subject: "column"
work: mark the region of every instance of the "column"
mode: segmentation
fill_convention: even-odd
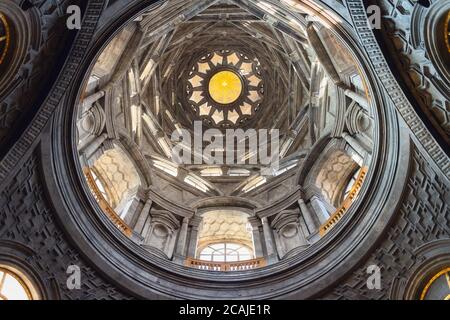
[[[274,246],[273,241],[272,231],[268,221],[266,217],[264,217],[260,219],[263,227],[263,231],[264,237],[267,253],[267,255],[269,258],[275,254]]]
[[[149,216],[152,205],[152,200],[148,199],[145,204],[141,212],[140,213],[136,223],[134,227],[134,231],[140,234],[144,237],[145,237],[144,228],[145,223],[150,215]]]
[[[188,225],[189,219],[186,217],[184,217],[182,223],[179,233],[178,238],[177,244],[175,252],[175,256],[183,257],[184,259],[187,239]]]
[[[306,240],[306,236],[307,236],[303,231],[301,223],[302,225],[302,223],[300,219],[298,221],[298,229],[299,245],[300,247],[304,247],[308,245],[308,241]]]
[[[301,236],[301,242],[303,237],[305,247],[306,246],[309,245],[309,240],[308,242],[307,237],[313,232],[309,232],[308,228],[305,223],[303,219],[300,218],[299,221],[299,230],[301,233],[300,238]]]
[[[302,214],[306,224],[308,230],[310,234],[315,232],[317,228],[312,214],[306,204],[302,198],[301,197],[298,201],[301,213]]]
[[[142,210],[143,206],[142,205],[139,197],[135,195],[131,201],[132,201],[123,219],[126,224],[130,226],[131,226],[134,220],[136,220],[136,215],[140,214]]]
[[[261,220],[256,217],[250,217],[248,220],[252,227],[253,243],[254,245],[255,257],[262,257],[264,256],[262,244],[260,228],[261,226]]]
[[[195,257],[196,253],[198,236],[199,227],[201,222],[202,222],[202,218],[195,215],[190,220],[190,230],[189,241],[187,249],[187,257]]]
[[[137,92],[136,97],[136,116],[135,114],[136,119],[133,121],[136,121],[136,131],[134,137],[136,144],[140,146],[141,145],[142,135],[142,114],[141,91],[141,86],[139,74],[139,65],[137,59],[133,59],[132,69],[133,67],[134,80],[136,87]]]
[[[110,83],[106,86],[105,91],[105,98],[104,107],[106,119],[106,129],[109,139],[118,139],[119,137],[115,123],[116,123],[115,114],[116,110],[119,106],[117,105],[115,100],[116,94],[116,87]]]
[[[339,86],[342,82],[340,76],[335,67],[327,51],[315,29],[313,23],[309,23],[306,29],[307,34],[309,42],[310,42],[310,46],[316,54],[317,57],[324,69],[327,74],[334,84]]]

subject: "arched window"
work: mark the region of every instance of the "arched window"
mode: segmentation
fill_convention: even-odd
[[[445,39],[446,47],[447,45],[448,54],[450,54],[450,11],[448,11],[447,15],[445,18],[444,27],[444,31],[443,31]]]
[[[199,230],[196,254],[196,259],[207,261],[222,262],[231,262],[249,260],[255,258],[255,254],[251,224],[249,223],[247,214],[238,210],[223,209],[221,210],[212,210],[202,214],[202,223]]]
[[[31,286],[30,281],[23,275],[6,268],[0,266],[0,300],[32,300],[37,299],[37,294],[36,296],[35,291]]]
[[[110,199],[103,184],[103,183],[95,172],[95,170],[91,170],[91,173],[93,177],[95,183],[98,189],[103,196],[106,201],[109,202],[110,200]]]
[[[345,200],[352,189],[359,175],[360,169],[361,168],[358,168],[351,177],[346,186],[343,193],[342,200],[342,201]]]
[[[254,258],[252,251],[247,247],[243,245],[235,243],[228,243],[218,243],[209,245],[202,250],[200,254],[200,260],[220,262],[233,262],[240,261],[249,260]]]
[[[7,56],[7,55],[10,50],[11,41],[11,32],[9,23],[7,18],[4,14],[0,12],[0,65],[1,65]]]
[[[433,275],[428,281],[423,288],[420,296],[420,300],[450,300],[450,267],[446,267]]]

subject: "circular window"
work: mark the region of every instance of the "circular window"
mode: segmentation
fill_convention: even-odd
[[[450,267],[447,267],[434,275],[428,282],[423,289],[419,300],[450,300]]]
[[[242,83],[238,75],[234,72],[225,70],[226,71],[220,71],[213,75],[210,80],[208,89],[210,95],[212,99],[218,103],[223,104],[229,104],[234,102],[238,99],[241,94],[242,90]]]
[[[4,14],[0,13],[0,65],[2,64],[6,57],[10,46],[10,33],[11,33],[9,24],[8,23],[6,16]]]
[[[438,21],[436,30],[437,34],[436,36],[437,42],[436,44],[438,48],[441,57],[447,68],[450,68],[450,9],[441,15]]]
[[[0,300],[35,300],[39,298],[36,291],[31,284],[29,279],[24,275],[16,270],[10,269],[12,268],[0,267]]]
[[[32,40],[38,32],[30,28],[30,13],[24,11],[12,1],[0,1],[0,97],[5,94],[14,87],[15,82],[11,80],[18,76],[18,70],[23,63]]]
[[[186,87],[187,101],[192,107],[198,117],[204,120],[205,124],[213,126],[226,127],[241,125],[254,117],[262,102],[264,97],[264,83],[259,60],[244,53],[231,50],[221,50],[206,54],[196,61],[188,73]]]
[[[450,12],[449,10],[445,19],[444,34],[445,42],[447,47],[448,53],[449,55],[450,53]]]
[[[446,85],[450,79],[450,2],[443,1],[441,2],[437,1],[430,9],[426,17],[424,28],[425,28],[425,42],[428,54],[437,71],[443,79],[443,85]]]

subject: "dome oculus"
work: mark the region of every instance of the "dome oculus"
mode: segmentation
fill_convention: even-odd
[[[260,61],[255,57],[250,57],[243,53],[230,50],[222,50],[220,51],[212,52],[200,58],[191,68],[187,78],[186,88],[187,100],[195,111],[198,117],[202,118],[208,125],[223,127],[235,126],[243,123],[252,118],[262,102],[264,94],[264,90],[263,77],[260,70]]]
[[[242,92],[242,83],[239,76],[234,72],[225,70],[218,72],[212,76],[209,82],[208,90],[210,95],[212,99],[218,103],[223,104],[230,104],[234,102],[238,99]]]

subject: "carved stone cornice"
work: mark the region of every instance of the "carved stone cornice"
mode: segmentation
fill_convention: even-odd
[[[410,160],[409,139],[399,127],[395,116],[388,105],[381,103],[376,107],[380,114],[381,130],[384,134],[374,155],[373,167],[368,171],[368,183],[362,187],[362,193],[339,223],[326,236],[303,251],[275,264],[250,272],[222,274],[220,278],[214,273],[187,268],[150,253],[120,233],[113,225],[108,226],[95,209],[84,185],[81,181],[74,153],[68,146],[71,142],[68,132],[71,122],[70,116],[72,104],[68,103],[55,114],[55,124],[49,132],[44,132],[42,138],[50,143],[41,145],[40,153],[36,152],[31,161],[26,161],[19,174],[2,193],[5,200],[0,211],[0,218],[11,209],[11,203],[25,211],[14,211],[13,227],[7,232],[0,232],[4,236],[17,236],[41,251],[43,257],[38,264],[52,261],[56,266],[41,267],[43,277],[63,278],[65,262],[74,263],[85,261],[82,266],[94,271],[83,278],[83,287],[112,291],[109,295],[116,296],[106,283],[113,283],[125,292],[137,298],[226,298],[232,294],[251,299],[288,297],[298,299],[317,297],[333,288],[337,282],[346,279],[355,267],[366,261],[367,256],[385,236],[383,232],[398,216],[397,208],[405,202],[404,212],[419,207],[418,213],[422,212],[423,202],[414,202],[412,197],[404,197],[404,189],[409,192],[415,185],[421,192],[417,196],[422,197],[424,185],[431,185],[442,194],[445,186],[440,182],[428,182],[438,176],[424,168],[408,182],[410,162],[424,162],[419,159]],[[149,193],[156,203],[171,212],[186,217],[194,214],[195,210],[182,207],[165,199],[152,189]],[[127,14],[119,24],[113,15],[103,31],[111,35],[124,20],[131,19],[138,11],[136,7]],[[45,232],[23,234],[24,229],[19,227],[22,220],[26,223],[49,231],[50,236]],[[371,294],[360,280],[367,281],[362,272],[353,283],[358,283],[356,290]],[[397,230],[410,222],[406,220],[392,230],[414,237],[415,229]],[[78,52],[80,58],[85,54],[90,60],[104,43],[96,43],[91,52]],[[77,290],[69,292],[62,281],[61,286],[62,293],[68,297],[77,297]],[[280,211],[285,208],[278,201],[279,207],[261,208],[261,212]],[[53,242],[57,239],[56,250],[49,250],[40,244]],[[342,25],[330,23],[328,16],[322,18],[332,25],[332,31],[338,32]],[[25,190],[30,201],[19,198],[16,190]],[[75,81],[68,95],[75,95],[79,82]],[[79,69],[78,81],[82,78],[85,70],[80,65],[75,67]],[[382,247],[377,257],[389,256]],[[71,96],[65,102],[75,101],[75,97]],[[296,200],[300,197],[294,192],[291,196]],[[73,248],[67,249],[66,238]],[[135,4],[142,1],[130,2],[130,9]],[[403,252],[402,247],[395,246],[398,252]],[[392,246],[392,241],[388,239],[386,246]],[[23,212],[30,212],[39,214],[18,214]],[[305,6],[312,1],[301,1]],[[364,57],[355,54],[364,63]],[[37,172],[40,165],[44,173]],[[99,282],[100,276],[108,280]],[[57,223],[48,223],[55,218]],[[415,239],[404,245],[415,243]],[[389,289],[383,288],[382,295]],[[11,169],[16,163],[9,163]],[[430,230],[429,225],[423,230]]]
[[[195,214],[195,210],[192,209],[179,204],[167,199],[161,195],[161,192],[152,186],[151,186],[148,191],[148,198],[165,209],[169,211],[174,214],[184,217],[191,217]]]
[[[272,203],[268,206],[255,210],[255,214],[259,217],[262,218],[270,216],[276,214],[292,205],[293,204],[297,202],[297,201],[301,196],[301,187],[297,186],[293,191],[282,198]]]
[[[402,117],[409,128],[411,133],[418,142],[426,151],[436,164],[438,169],[442,171],[449,180],[450,178],[450,159],[436,139],[432,135],[421,119],[419,117],[410,103],[404,93],[390,69],[373,31],[369,27],[367,14],[365,6],[362,0],[348,0],[347,5],[361,45],[365,49],[368,59],[371,61],[376,74],[385,88],[385,92],[391,99],[399,113]]]
[[[82,25],[74,41],[68,58],[59,76],[47,98],[33,120],[15,144],[0,161],[0,181],[4,181],[8,174],[16,168],[17,163],[21,160],[34,143],[37,138],[56,108],[59,106],[61,100],[65,95],[78,68],[83,59],[84,54],[88,47],[96,29],[98,20],[101,14],[106,0],[90,0],[86,7]]]
[[[227,206],[233,205],[231,206],[238,207],[247,208],[251,210],[261,207],[261,204],[251,199],[242,197],[232,196],[219,196],[215,197],[209,197],[205,199],[200,199],[190,204],[191,207],[196,209],[216,207]]]

